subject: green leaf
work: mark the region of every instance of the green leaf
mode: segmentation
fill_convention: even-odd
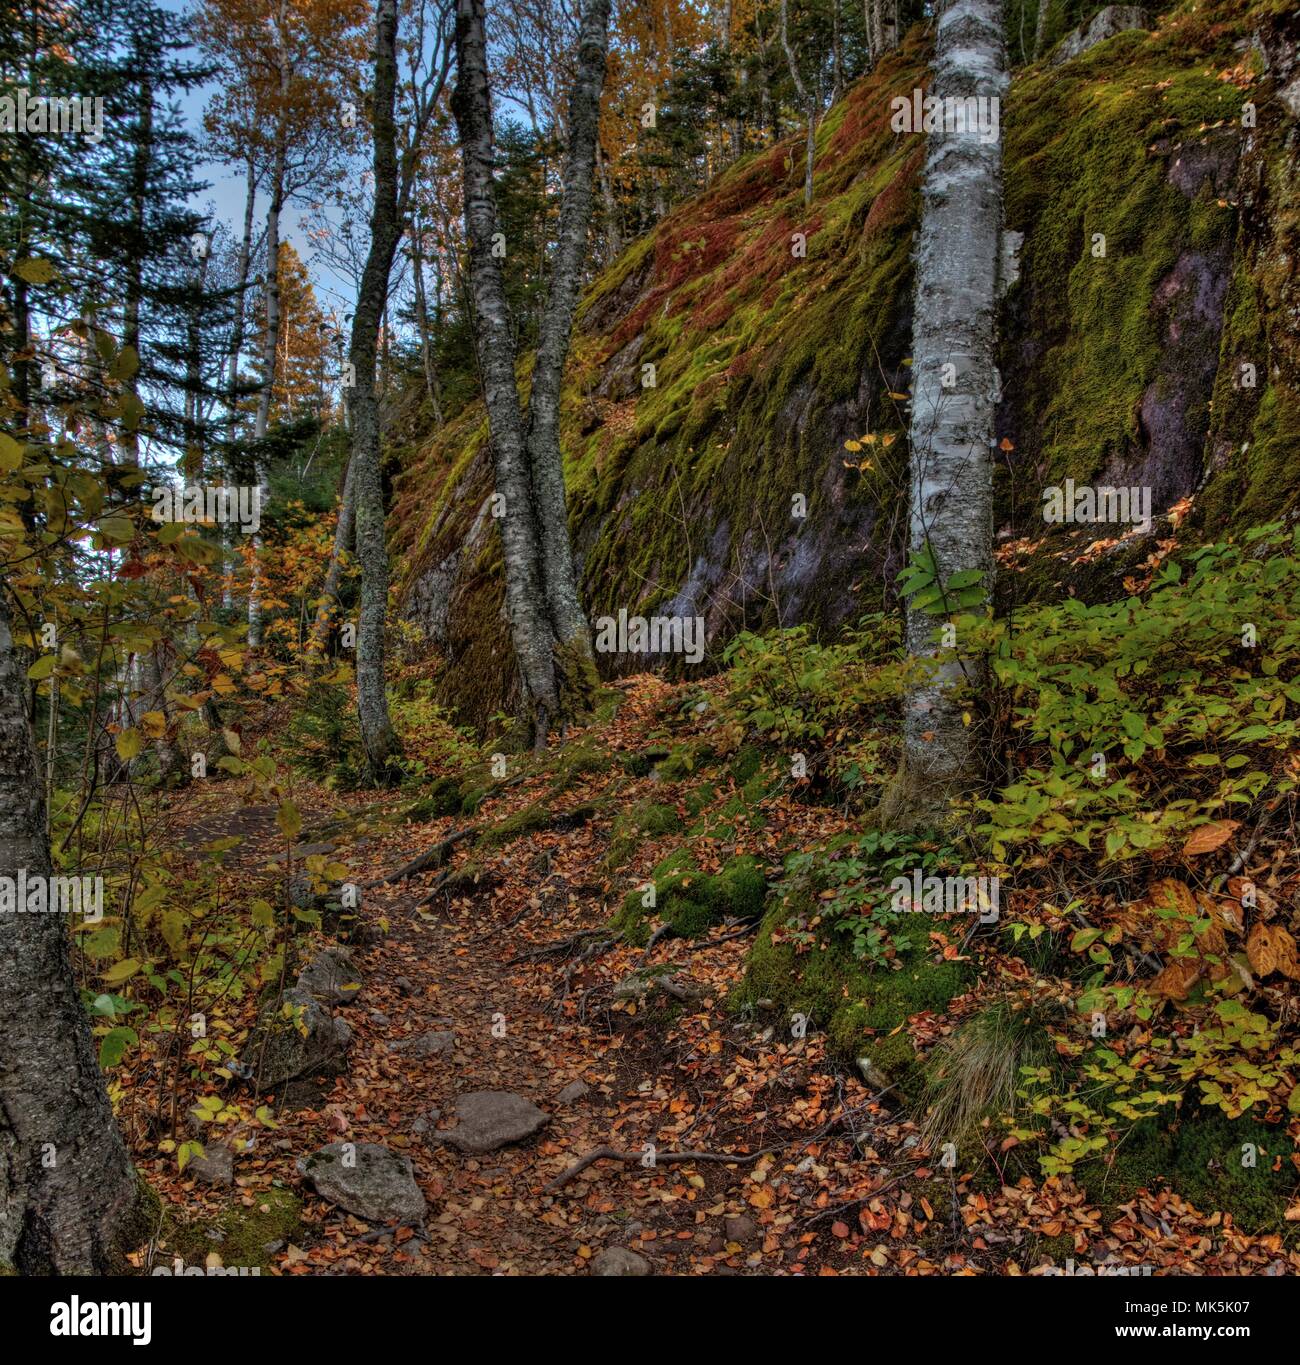
[[[119,962],[101,974],[101,979],[110,984],[117,984],[128,980],[140,971],[142,965],[138,959],[131,957]]]
[[[139,1040],[135,1031],[129,1027],[119,1026],[110,1030],[101,1041],[99,1053],[99,1063],[101,1070],[107,1070],[118,1065],[124,1056],[127,1047],[137,1044]]]

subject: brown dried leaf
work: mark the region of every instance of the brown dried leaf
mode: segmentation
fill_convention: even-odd
[[[1195,856],[1215,850],[1228,841],[1239,826],[1241,822],[1229,820],[1211,822],[1193,831],[1185,843],[1183,849],[1184,856]]]

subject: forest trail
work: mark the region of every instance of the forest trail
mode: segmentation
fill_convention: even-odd
[[[621,977],[647,957],[640,949],[614,948],[602,932],[611,908],[590,877],[601,837],[585,822],[561,831],[510,842],[488,863],[484,887],[424,904],[432,873],[366,890],[363,944],[352,949],[360,993],[338,1011],[354,1032],[346,1073],[331,1082],[315,1107],[277,1113],[279,1128],[236,1164],[236,1182],[252,1200],[271,1182],[300,1189],[298,1161],[329,1142],[375,1143],[408,1156],[429,1206],[423,1227],[385,1230],[308,1195],[302,1241],[276,1253],[277,1268],[289,1273],[572,1273],[588,1268],[606,1248],[624,1248],[643,1258],[650,1274],[768,1266],[784,1254],[779,1236],[766,1248],[759,1210],[768,1205],[765,1168],[745,1159],[773,1140],[765,1123],[723,1122],[705,1107],[700,1083],[742,1036],[717,1007],[723,991],[692,986],[691,1024],[670,1043],[663,1016],[643,1035],[634,1001],[609,1004]],[[549,1116],[539,1134],[479,1156],[462,1154],[440,1139],[456,1119],[456,1096],[503,1091],[530,1100]],[[210,840],[240,837],[231,873],[262,878],[283,855],[273,805],[205,810],[179,823],[174,837],[192,849]],[[466,822],[459,816],[377,839],[340,837],[335,849],[361,884],[385,877]],[[680,943],[654,947],[657,968],[677,973],[713,958],[719,981],[740,975],[746,944],[731,937],[703,955]],[[735,1166],[715,1160],[647,1169],[640,1164],[647,1142],[662,1150],[737,1151]],[[584,1156],[605,1145],[639,1154],[637,1162],[599,1161],[552,1193],[543,1188]],[[789,1046],[789,1065],[772,1080],[795,1091],[809,1082],[809,1044],[801,1040]],[[420,1057],[412,1042],[450,1031],[450,1048]],[[311,826],[325,805],[300,796],[308,820],[302,840],[315,851]],[[629,735],[645,728],[634,706],[625,723]],[[729,1094],[716,1106],[726,1117]],[[587,1008],[599,996],[607,1008]]]
[[[637,764],[675,690],[652,678],[620,683],[625,698],[612,722],[570,737],[551,760],[560,768],[596,740],[621,761],[551,787],[539,772],[500,787],[469,820],[478,836],[456,843],[448,864],[367,888],[350,966],[361,991],[335,1009],[354,1035],[345,1072],[312,1095],[277,1096],[276,1129],[253,1132],[253,1150],[236,1154],[233,1191],[153,1168],[179,1216],[210,1225],[233,1195],[253,1209],[274,1185],[303,1199],[302,1224],[269,1254],[268,1269],[284,1273],[459,1274],[1034,1273],[1074,1255],[1121,1267],[1188,1264],[1219,1273],[1281,1266],[1276,1239],[1209,1229],[1202,1214],[1172,1193],[1148,1194],[1106,1213],[1062,1181],[998,1183],[997,1156],[944,1170],[904,1111],[829,1061],[815,1020],[802,1037],[775,1013],[729,1005],[753,937],[744,926],[719,925],[709,940],[654,936],[646,948],[617,940],[608,924],[625,891],[663,851],[652,838],[613,879],[604,879],[619,817],[646,790],[671,803],[679,793]],[[338,796],[324,791],[296,795],[307,816],[298,845],[343,860],[361,885],[387,877],[467,824],[463,813],[416,825],[394,820],[398,796],[356,806],[340,832]],[[373,1144],[410,1159],[427,1211],[405,1225],[358,1217],[315,1193],[298,1164],[329,1143]],[[235,789],[222,785],[189,802],[174,824],[178,847],[240,835],[228,867],[241,882],[283,892],[283,843],[272,806],[229,807]],[[457,1123],[457,1096],[502,1091],[535,1105],[547,1118],[541,1129],[481,1154],[463,1153],[444,1139]],[[694,845],[703,865],[773,841],[825,836],[839,814],[777,799],[765,831],[741,830],[718,852]],[[917,1015],[911,1033],[937,1040],[978,1000],[978,989],[946,1019]],[[317,932],[298,936],[298,967],[327,945]],[[571,1169],[602,1147],[625,1156]],[[234,1081],[230,1096],[251,1109],[251,1088]]]

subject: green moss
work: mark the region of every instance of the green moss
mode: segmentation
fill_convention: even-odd
[[[673,807],[643,799],[619,813],[612,828],[610,842],[602,864],[609,870],[617,870],[631,858],[644,841],[680,831],[682,827],[681,818]]]
[[[1231,1121],[1218,1110],[1198,1108],[1169,1122],[1149,1120],[1137,1126],[1114,1150],[1109,1161],[1097,1160],[1076,1169],[1076,1179],[1091,1200],[1110,1210],[1131,1200],[1141,1188],[1155,1191],[1167,1185],[1204,1213],[1220,1210],[1231,1213],[1238,1226],[1247,1233],[1286,1231],[1294,1227],[1284,1221],[1283,1212],[1294,1197],[1299,1177],[1291,1158],[1292,1144],[1284,1128],[1271,1127],[1247,1117]],[[1255,1167],[1242,1166],[1244,1145],[1255,1147]],[[1279,1156],[1281,1170],[1272,1169]]]
[[[435,781],[424,795],[407,807],[403,818],[409,823],[420,823],[460,812],[464,807],[465,795],[456,779],[444,777]]]
[[[632,777],[641,778],[649,776],[656,766],[670,755],[671,749],[666,745],[652,745],[643,750],[625,754],[621,760],[624,771]]]
[[[558,795],[569,789],[585,777],[607,772],[614,766],[614,756],[593,741],[585,741],[578,744],[561,748],[555,765],[550,795]]]
[[[481,837],[480,843],[485,847],[499,847],[544,828],[550,824],[554,813],[546,800],[539,800],[511,814],[489,828]]]
[[[645,892],[639,889],[629,893],[611,925],[631,941],[642,943],[648,938],[647,919],[656,916],[671,927],[676,936],[691,938],[703,936],[712,925],[731,918],[755,918],[761,913],[767,891],[766,882],[758,862],[750,856],[736,857],[713,876],[700,872],[688,847],[671,853],[655,869],[650,879],[655,891],[653,907],[644,905]]]
[[[856,959],[845,946],[822,937],[803,952],[781,936],[794,908],[789,899],[768,912],[748,961],[745,979],[736,996],[737,1005],[770,998],[787,1014],[802,1013],[827,1034],[829,1055],[841,1065],[852,1066],[858,1057],[867,1056],[907,1094],[919,1095],[923,1080],[906,1029],[899,1030],[912,1015],[925,1011],[942,1012],[955,995],[968,988],[972,978],[969,964],[931,959],[923,950],[900,955],[898,971],[871,967]]]
[[[289,1243],[300,1234],[302,1203],[291,1191],[276,1186],[255,1193],[253,1207],[234,1204],[222,1211],[216,1219],[197,1219],[167,1227],[159,1247],[169,1255],[179,1255],[186,1265],[202,1265],[209,1253],[215,1251],[227,1267],[269,1268],[276,1253],[267,1250],[268,1245]]]

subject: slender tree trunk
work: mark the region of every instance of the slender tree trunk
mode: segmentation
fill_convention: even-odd
[[[832,79],[831,104],[836,103],[842,95],[843,83],[843,67],[841,21],[841,0],[832,0]]]
[[[1045,55],[1044,51],[1046,39],[1046,22],[1048,10],[1048,0],[1039,0],[1036,15],[1033,60],[1039,60]]]
[[[523,421],[516,382],[513,331],[500,261],[492,254],[498,218],[492,177],[495,158],[487,66],[483,0],[458,0],[456,27],[457,78],[451,101],[462,148],[465,226],[469,252],[468,286],[472,301],[480,373],[491,433],[496,493],[501,500],[499,523],[503,549],[507,609],[527,707],[534,727],[534,738],[544,742],[547,726],[558,709],[558,687],[525,444]]]
[[[65,918],[52,913],[0,913],[0,1036],[4,1043],[0,1064],[0,1263],[29,1274],[100,1274],[123,1269],[118,1257],[132,1235],[139,1197],[136,1177],[116,1123],[94,1055],[91,1032],[71,966]],[[11,634],[7,601],[0,595],[0,875],[32,883],[51,874],[44,793],[27,710],[25,669]]]
[[[609,170],[608,159],[598,145],[597,151],[600,188],[605,219],[605,230],[607,259],[611,261],[621,254],[624,244],[619,219],[619,211]]]
[[[134,149],[131,180],[133,247],[130,253],[125,286],[123,346],[132,348],[139,357],[141,350],[141,311],[143,299],[143,260],[145,224],[145,203],[148,192],[152,156],[153,92],[151,82],[146,78],[141,81],[138,110],[139,128]],[[138,429],[123,429],[122,444],[129,463],[138,462],[139,444]],[[132,374],[123,384],[124,389],[138,400],[138,374]],[[137,49],[137,55],[143,64],[148,58]]]
[[[586,0],[582,15],[577,71],[570,98],[568,151],[563,174],[563,194],[550,288],[534,363],[526,440],[534,504],[539,526],[543,576],[547,604],[566,679],[587,694],[595,684],[596,673],[588,623],[580,602],[569,534],[559,427],[561,386],[586,255],[591,214],[601,92],[605,74],[610,0]]]
[[[439,385],[430,343],[428,310],[424,285],[424,266],[421,229],[418,218],[412,232],[412,260],[415,294],[416,322],[420,337],[421,353],[427,392],[433,411],[435,425],[440,428],[444,422],[441,406]]]
[[[923,209],[918,244],[913,339],[913,407],[910,437],[910,543],[913,554],[931,554],[943,586],[957,573],[975,571],[987,591],[992,581],[992,453],[997,392],[995,316],[1002,208],[1001,138],[985,144],[972,129],[929,134],[923,185]],[[979,688],[980,664],[960,655],[960,639],[941,663],[933,664],[905,698],[904,764],[881,814],[895,824],[932,823],[942,816],[946,800],[978,780],[981,760],[960,685],[964,678]],[[1007,83],[1001,4],[996,0],[948,0],[940,11],[930,93],[941,98],[1002,97]],[[937,615],[909,606],[906,629],[909,652],[917,659],[934,661],[941,648],[939,627],[956,609]]]
[[[254,154],[250,148],[246,164],[246,192],[243,226],[236,272],[235,308],[229,354],[227,380],[227,404],[232,423],[236,420],[238,408],[237,394],[240,356],[243,348],[246,313],[246,294],[251,266],[252,236],[255,211],[257,177]]]
[[[789,70],[799,101],[806,110],[806,131],[804,197],[805,209],[811,206],[813,195],[813,183],[817,105],[810,86],[806,86],[802,78],[788,31],[788,0],[781,0],[779,13],[781,42],[785,53]]]
[[[351,467],[356,552],[361,568],[361,596],[358,623],[356,663],[359,720],[370,780],[386,782],[400,747],[390,721],[385,686],[385,625],[388,602],[388,568],[380,462],[379,404],[375,386],[377,351],[392,265],[400,234],[395,120],[397,0],[377,0],[374,70],[373,161],[375,185],[369,250],[358,293],[349,354],[356,381],[348,396],[352,422]]]
[[[345,474],[335,535],[320,601],[309,641],[309,649],[325,650],[331,632],[337,624],[340,612],[340,586],[344,554],[354,550],[355,500],[353,473],[354,465],[350,460]]]
[[[281,9],[279,73],[281,107],[278,111],[266,231],[266,265],[264,285],[265,334],[263,338],[261,387],[254,421],[254,440],[259,443],[267,434],[273,401],[280,326],[280,285],[279,281],[280,231],[288,150],[288,113],[286,105],[290,81],[290,65],[283,29],[284,14]],[[259,559],[262,546],[260,533],[251,536],[252,566],[248,602],[248,643],[253,649],[261,645],[263,621]],[[268,502],[269,487],[261,453],[255,455],[255,479],[260,489],[262,507]]]

